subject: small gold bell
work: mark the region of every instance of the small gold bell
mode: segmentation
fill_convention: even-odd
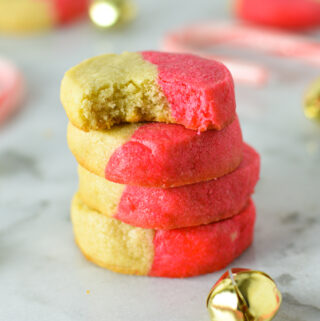
[[[89,10],[89,16],[92,22],[97,26],[103,28],[110,28],[110,27],[128,22],[133,19],[136,15],[136,8],[132,0],[92,0]]]
[[[213,287],[207,299],[207,307],[212,321],[271,321],[276,314],[281,304],[281,295],[274,281],[266,274],[262,272],[252,270],[235,268],[226,272]]]
[[[314,121],[320,122],[320,77],[319,79],[312,83],[307,92],[305,96],[304,105],[304,110],[305,116],[309,119],[316,120]]]

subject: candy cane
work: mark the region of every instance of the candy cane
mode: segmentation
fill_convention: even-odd
[[[226,64],[237,81],[255,85],[262,85],[268,80],[268,72],[266,68],[257,64],[252,64],[239,60],[211,55],[200,49],[193,49],[196,47],[207,47],[219,44],[225,44],[254,49],[266,53],[289,58],[293,58],[314,66],[320,66],[320,43],[303,36],[299,36],[289,33],[241,24],[221,23],[214,23],[210,23],[197,24],[169,34],[164,38],[163,48],[168,51],[181,52],[190,52],[211,58],[219,60]]]

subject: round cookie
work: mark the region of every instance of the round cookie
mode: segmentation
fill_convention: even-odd
[[[303,29],[320,26],[320,2],[317,0],[237,0],[235,10],[238,17],[244,20],[255,23],[272,27],[291,29]]]
[[[23,97],[24,89],[24,85],[23,78],[21,74],[14,65],[4,60],[0,59],[0,123],[2,122],[18,108],[21,103]]]
[[[19,33],[31,32],[34,31],[47,29],[62,23],[68,22],[85,14],[88,8],[89,0],[11,0],[0,0],[0,32]]]
[[[221,131],[209,130],[200,134],[195,131],[187,129],[180,125],[159,123],[132,124],[128,125],[116,126],[109,130],[85,132],[70,124],[68,130],[68,141],[69,147],[80,165],[95,174],[117,183],[123,184],[156,187],[173,187],[205,181],[225,175],[237,168],[242,159],[243,145],[241,130],[238,118],[232,123]]]
[[[181,124],[187,128],[202,131],[209,129],[221,129],[231,123],[235,117],[235,99],[233,79],[228,69],[221,63],[189,54],[178,54],[148,51],[138,53],[108,54],[89,59],[70,69],[64,76],[61,86],[61,101],[71,122],[77,127],[87,131],[93,129],[108,129],[118,123],[151,121]]]
[[[212,272],[224,268],[237,257],[252,243],[255,219],[255,207],[251,200],[248,205],[241,213],[229,219],[207,225],[197,227],[171,230],[170,231],[145,229],[131,226],[112,218],[107,217],[87,207],[76,195],[71,206],[71,215],[76,242],[86,258],[98,265],[119,273],[165,277],[189,277]]]
[[[123,222],[131,225],[149,229],[173,229],[207,224],[228,218],[238,213],[244,208],[253,192],[259,177],[260,163],[260,157],[253,148],[245,144],[243,161],[237,169],[231,173],[218,179],[200,183],[173,188],[153,188],[116,184],[94,174],[79,166],[79,196],[86,205],[109,217],[113,217]]]

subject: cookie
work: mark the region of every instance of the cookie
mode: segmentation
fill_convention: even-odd
[[[0,59],[0,123],[2,122],[16,110],[20,105],[23,97],[24,91],[24,83],[22,75],[14,65],[7,61]]]
[[[71,215],[76,242],[86,258],[100,266],[119,273],[165,277],[188,277],[212,272],[224,268],[237,257],[252,243],[255,219],[255,207],[251,200],[248,205],[241,213],[229,219],[207,225],[189,228],[170,230],[160,230],[144,229],[125,224],[115,219],[102,215],[86,206],[76,195],[71,206]]]
[[[85,14],[88,8],[89,0],[9,0],[0,0],[0,32],[19,33],[31,32],[39,30],[43,30],[54,27],[55,25],[67,22]]]
[[[237,169],[231,173],[216,180],[173,188],[153,188],[116,184],[94,174],[79,166],[79,196],[86,205],[100,212],[104,215],[118,219],[127,224],[149,229],[172,229],[202,225],[228,218],[238,213],[244,208],[250,197],[259,178],[260,158],[254,149],[245,144],[243,161]]]
[[[136,124],[116,126],[109,130],[84,132],[69,123],[68,134],[68,143],[71,150],[80,165],[90,171],[111,181],[122,184],[156,187],[173,187],[205,181],[225,175],[237,168],[242,159],[243,145],[241,130],[238,118],[233,123],[221,131],[209,130],[200,134],[195,131],[187,129],[180,125],[159,123]]]
[[[131,122],[151,121],[181,124],[187,128],[202,131],[209,129],[221,129],[231,123],[235,117],[235,100],[233,79],[228,69],[222,63],[188,54],[178,54],[146,51],[134,53],[126,52],[120,55],[112,54],[107,54],[89,59],[70,69],[63,78],[61,88],[61,101],[71,122],[77,127],[86,131],[93,129],[108,129],[117,124]]]
[[[320,26],[320,2],[316,0],[237,0],[235,10],[238,17],[246,21],[271,27],[290,29],[303,29]]]

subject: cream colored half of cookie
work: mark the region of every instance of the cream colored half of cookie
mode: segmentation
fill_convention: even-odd
[[[107,129],[116,124],[127,122],[152,121],[167,122],[172,121],[170,112],[170,108],[166,98],[157,84],[157,78],[158,74],[157,67],[149,62],[145,61],[140,53],[130,53],[126,52],[120,55],[112,54],[107,54],[92,58],[85,61],[67,71],[62,81],[61,88],[61,101],[71,122],[76,126],[86,131],[93,129]]]
[[[52,1],[36,0],[0,0],[0,32],[15,33],[25,33],[40,30],[47,29],[51,27],[54,23],[54,13],[55,8],[53,8]]]
[[[86,206],[76,194],[72,202],[71,209],[71,215],[76,242],[87,259],[102,267],[121,273],[141,275],[147,275],[151,268],[154,255],[153,240],[154,234],[154,230],[143,229],[131,226],[114,219],[102,215]]]
[[[78,192],[81,199],[85,204],[107,216],[113,216],[116,214],[117,208],[126,185],[114,183],[106,179],[91,173],[84,168],[80,166],[78,167],[79,181],[79,190]]]
[[[73,125],[69,122],[67,133],[67,140],[70,149],[79,164],[83,167],[99,176],[105,177],[105,168],[111,156],[116,149],[128,141],[133,134],[142,124],[137,123],[133,124],[128,124],[116,126],[109,130],[84,132]]]

